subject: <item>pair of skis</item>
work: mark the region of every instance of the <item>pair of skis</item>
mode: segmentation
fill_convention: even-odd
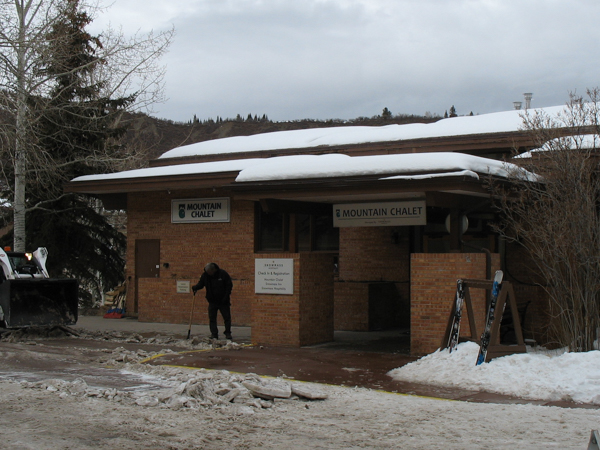
[[[485,326],[480,341],[480,348],[477,360],[476,365],[480,365],[485,361],[490,340],[491,330],[492,325],[495,315],[495,310],[499,292],[503,277],[503,272],[499,269],[495,274],[492,289],[489,308],[487,313]],[[462,279],[458,279],[457,286],[454,316],[452,322],[448,344],[449,352],[452,352],[458,344],[460,329],[460,325],[465,297],[464,290],[464,283]]]

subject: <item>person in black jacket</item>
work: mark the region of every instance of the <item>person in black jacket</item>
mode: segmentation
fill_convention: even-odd
[[[230,340],[232,339],[231,332],[231,324],[230,297],[233,285],[230,275],[215,263],[209,263],[204,267],[204,272],[200,278],[198,283],[192,287],[194,294],[202,288],[206,288],[206,297],[208,304],[209,327],[213,338],[218,340],[217,313],[220,311],[224,321],[225,329],[225,337]]]

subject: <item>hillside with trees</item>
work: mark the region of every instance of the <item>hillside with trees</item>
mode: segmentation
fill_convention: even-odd
[[[261,116],[249,114],[244,116],[238,114],[235,118],[221,118],[200,120],[195,116],[187,123],[157,118],[140,113],[127,115],[122,119],[128,130],[125,140],[128,147],[135,148],[146,155],[146,159],[155,159],[163,153],[176,147],[208,140],[237,136],[244,136],[279,131],[342,126],[381,126],[393,124],[424,123],[431,123],[440,120],[441,116],[428,115],[424,116],[401,114],[394,115],[385,107],[380,115],[369,117],[361,117],[350,120],[341,120],[337,119],[321,120],[308,119],[278,122],[270,120],[266,114]]]

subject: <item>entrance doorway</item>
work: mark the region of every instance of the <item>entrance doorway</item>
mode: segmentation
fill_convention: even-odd
[[[158,278],[160,275],[160,240],[156,239],[141,239],[135,241],[135,287],[134,312],[138,313],[138,298],[139,294],[138,281],[141,278]]]

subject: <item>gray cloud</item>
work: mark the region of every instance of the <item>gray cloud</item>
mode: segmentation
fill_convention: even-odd
[[[593,0],[348,0],[200,0],[165,4],[158,0],[118,0],[109,13],[114,24],[125,18],[130,29],[157,29],[175,24],[177,35],[167,58],[167,104],[157,106],[158,116],[178,120],[188,120],[195,114],[200,118],[267,113],[271,119],[288,120],[307,118],[349,118],[379,114],[387,106],[393,113],[422,114],[428,111],[442,115],[453,103],[460,114],[493,112],[507,109],[527,91],[534,92],[533,106],[563,105],[572,89],[583,93],[586,87],[598,86],[600,29],[596,24],[600,14],[600,2]]]

